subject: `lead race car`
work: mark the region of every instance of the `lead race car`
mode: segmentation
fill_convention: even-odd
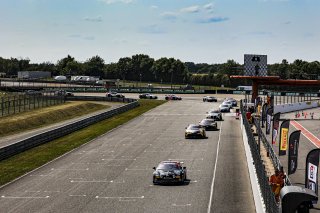
[[[187,172],[186,167],[182,167],[183,162],[177,161],[161,161],[158,166],[152,168],[156,171],[153,172],[153,184],[172,183],[178,183],[183,184],[184,182],[187,178]]]

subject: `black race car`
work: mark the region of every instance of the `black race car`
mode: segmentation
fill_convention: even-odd
[[[165,95],[165,100],[181,100],[183,99],[179,96],[177,96],[173,94],[169,95]]]
[[[203,102],[217,102],[217,98],[212,96],[207,96],[203,97]]]
[[[217,123],[214,119],[210,119],[206,118],[208,119],[203,119],[203,120],[199,122],[199,125],[204,128],[206,129],[204,130],[215,130],[219,129],[217,127]]]
[[[179,183],[183,184],[184,182],[187,178],[187,172],[186,167],[182,167],[182,162],[176,161],[161,161],[158,166],[152,168],[156,171],[153,172],[153,184],[172,183]]]

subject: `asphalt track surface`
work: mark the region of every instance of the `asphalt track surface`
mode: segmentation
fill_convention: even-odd
[[[219,103],[204,103],[200,99],[194,100],[171,101],[154,109],[81,147],[5,186],[0,189],[0,212],[136,212],[243,212],[247,213],[255,212],[255,209],[246,160],[240,129],[240,122],[233,117],[224,115],[224,120],[218,123],[219,131],[207,131],[208,139],[184,139],[184,130],[187,124],[199,122],[213,106],[217,107]],[[171,159],[183,161],[188,171],[187,176],[188,180],[182,185],[152,185],[152,178],[153,167],[161,161]]]

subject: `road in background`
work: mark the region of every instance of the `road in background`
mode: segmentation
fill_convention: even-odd
[[[240,121],[225,114],[224,120],[218,123],[219,131],[207,131],[208,139],[184,139],[184,131],[187,124],[199,122],[209,109],[218,107],[219,103],[206,103],[199,100],[193,100],[171,101],[152,110],[116,129],[71,152],[14,182],[0,189],[0,209],[4,212],[147,212],[255,212],[254,204],[243,144],[240,129]],[[161,186],[152,184],[152,167],[156,166],[160,161],[172,159],[183,161],[188,171],[188,181],[183,185],[177,185]]]

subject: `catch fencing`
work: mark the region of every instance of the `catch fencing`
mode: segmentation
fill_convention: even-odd
[[[248,141],[253,160],[260,189],[262,197],[264,201],[266,212],[271,213],[279,213],[279,209],[276,202],[275,197],[273,193],[269,184],[269,180],[260,154],[259,145],[254,137],[251,127],[247,119],[246,118],[246,113],[243,107],[243,105],[241,101],[240,104],[240,110],[242,115],[243,123],[248,139]]]
[[[53,140],[64,136],[73,132],[81,129],[103,120],[122,113],[132,109],[139,106],[138,100],[125,105],[93,116],[70,124],[53,129],[33,136],[22,140],[12,144],[5,147],[0,147],[0,160],[2,160],[10,157],[27,150],[45,143],[49,142]]]
[[[65,100],[63,96],[43,95],[12,95],[8,96],[2,97],[0,99],[0,117],[2,117],[22,112],[29,111],[34,109],[46,107],[61,104],[65,102]]]

